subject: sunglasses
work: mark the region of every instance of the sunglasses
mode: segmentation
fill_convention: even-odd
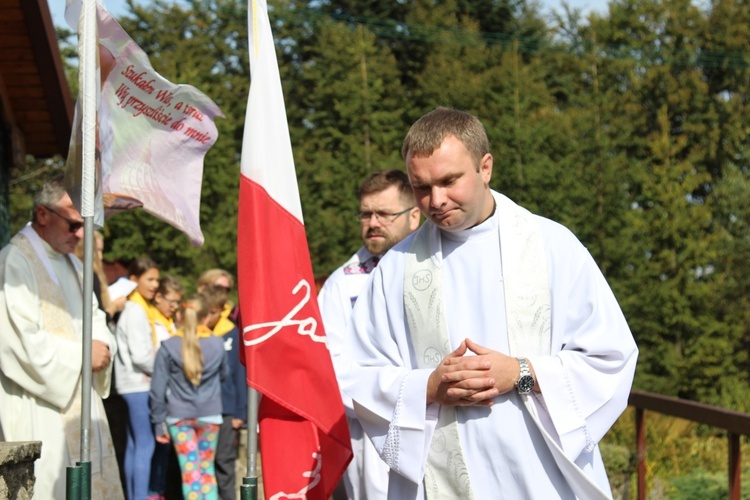
[[[84,227],[84,223],[77,221],[73,221],[64,216],[57,212],[53,209],[47,206],[43,205],[45,209],[46,209],[64,220],[69,224],[69,229],[68,227],[70,233],[75,233],[80,229]]]

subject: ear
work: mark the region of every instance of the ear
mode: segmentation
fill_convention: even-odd
[[[44,207],[40,205],[36,210],[34,219],[37,224],[42,227],[46,226],[48,223],[48,219],[49,215],[48,211],[44,209]]]
[[[415,231],[419,226],[421,217],[421,213],[418,207],[414,207],[409,213],[408,218],[409,216],[409,226],[411,232]]]
[[[489,185],[492,173],[493,163],[493,158],[491,153],[485,154],[480,163],[480,168],[479,172],[482,177],[483,181],[486,185]]]
[[[136,282],[138,281],[138,277],[135,275],[131,275],[130,274],[129,279],[132,281]]]

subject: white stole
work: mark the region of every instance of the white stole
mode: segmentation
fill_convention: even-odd
[[[440,232],[425,229],[427,222],[419,231],[413,240],[407,258],[404,279],[404,300],[406,317],[419,368],[435,368],[451,350],[442,298],[442,274],[437,264],[437,259],[430,258],[431,238],[436,236],[439,244]],[[431,441],[424,479],[426,496],[430,500],[459,498],[473,500],[470,478],[461,447],[456,418],[456,410],[454,406],[441,406],[436,427]]]
[[[12,243],[25,254],[36,271],[39,288],[43,324],[46,331],[53,335],[76,341],[81,343],[81,335],[76,329],[63,296],[63,286],[49,258],[42,239],[31,226],[27,225],[13,238]],[[81,397],[82,389],[80,375],[73,395],[66,407],[60,408],[69,455],[73,464],[80,459],[81,411]],[[105,414],[101,400],[92,389],[92,444],[90,454],[92,473],[99,474],[104,459],[101,448],[106,440],[111,447],[111,439],[107,428],[107,436],[103,437],[98,421],[103,420]],[[82,277],[80,263],[69,254],[65,254],[65,259],[70,265],[78,279],[78,289],[80,290]],[[96,377],[91,381],[96,383]],[[46,270],[46,275],[42,270]]]
[[[548,356],[551,351],[551,302],[544,244],[537,220],[529,211],[502,195],[493,191],[498,219],[498,234],[506,304],[507,330],[510,354],[517,357]],[[451,351],[444,312],[442,286],[442,248],[440,230],[428,220],[415,235],[407,260],[404,278],[404,306],[419,368],[434,368]],[[473,498],[468,471],[465,464],[458,435],[455,407],[440,407],[437,426],[432,441],[425,474],[425,491],[428,499],[443,498]],[[577,497],[586,499],[609,498],[574,462],[567,457],[554,438],[541,422],[531,395],[519,395],[544,438],[557,464]]]

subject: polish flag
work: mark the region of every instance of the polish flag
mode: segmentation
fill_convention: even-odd
[[[267,499],[329,499],[352,456],[347,424],[329,353],[317,303],[312,269],[306,237],[273,38],[265,0],[249,0],[248,16],[251,80],[244,132],[239,195],[238,256],[238,287],[248,385],[262,394],[259,411],[260,439],[264,490]]]

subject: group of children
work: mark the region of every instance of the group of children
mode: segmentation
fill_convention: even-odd
[[[235,498],[235,482],[236,436],[246,414],[246,394],[245,373],[238,356],[239,331],[230,319],[232,308],[227,296],[233,285],[232,275],[218,268],[204,273],[199,280],[196,294],[183,301],[183,288],[176,278],[169,276],[160,277],[157,264],[147,256],[134,260],[128,270],[129,279],[136,284],[116,322],[117,355],[114,362],[115,388],[127,405],[128,420],[124,462],[125,489],[128,499],[163,499],[166,491],[168,457],[173,446],[181,469],[183,497],[187,499]]]

